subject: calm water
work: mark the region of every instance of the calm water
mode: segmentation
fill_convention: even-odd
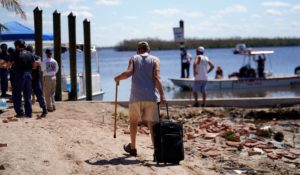
[[[102,85],[102,88],[105,92],[103,100],[114,100],[115,90],[115,83],[113,79],[116,75],[127,69],[129,57],[136,53],[134,52],[117,52],[111,49],[100,49],[99,53],[100,59],[100,69]],[[173,86],[169,79],[170,78],[178,78],[180,75],[180,50],[168,50],[166,51],[151,51],[151,54],[159,57],[161,61],[161,75],[164,86],[169,86],[171,90],[165,91],[166,99],[191,98],[191,92],[183,92],[178,88]],[[267,49],[276,51],[270,58],[272,61],[270,67],[269,61],[266,65],[266,71],[272,68],[272,73],[278,75],[289,74],[293,74],[295,67],[300,65],[300,47],[275,47],[271,48],[254,48],[261,50]],[[273,88],[275,89],[238,90],[208,91],[208,98],[249,97],[280,97],[287,96],[289,97],[300,96],[300,88]],[[227,49],[206,49],[206,54],[216,66],[220,65],[223,69],[224,77],[231,73],[239,70],[243,63],[244,57],[239,55],[233,55],[231,47]],[[131,79],[120,81],[118,100],[128,100],[130,91]],[[213,78],[215,74],[215,70],[209,74],[209,78]],[[195,57],[195,49],[188,51]],[[256,65],[252,63],[252,67],[256,68]],[[192,67],[189,72],[192,76]]]

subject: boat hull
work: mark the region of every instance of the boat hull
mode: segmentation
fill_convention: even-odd
[[[253,78],[231,79],[209,80],[208,80],[206,88],[208,90],[212,90],[233,89],[243,89],[264,88],[280,87],[287,86],[300,86],[300,76],[281,76],[283,77],[279,77],[257,78]],[[194,79],[179,78],[177,79],[173,78],[171,79],[170,79],[174,85],[178,86],[184,89],[192,89],[193,85],[195,81]]]

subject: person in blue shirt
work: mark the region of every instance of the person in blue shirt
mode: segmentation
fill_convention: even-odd
[[[15,47],[15,51],[11,61],[12,66],[14,71],[13,88],[13,94],[12,98],[16,115],[15,117],[32,117],[32,105],[31,101],[32,89],[32,68],[34,65],[34,59],[32,54],[25,49],[25,41],[19,39],[14,42]],[[25,114],[22,105],[22,95],[24,99]]]
[[[43,92],[41,84],[41,60],[39,56],[35,55],[34,55],[33,51],[33,47],[31,45],[27,45],[26,50],[30,52],[33,56],[35,61],[32,72],[32,87],[33,91],[37,98],[37,100],[39,104],[43,111],[40,117],[46,117],[46,116],[48,112],[46,106],[45,99],[43,95]]]

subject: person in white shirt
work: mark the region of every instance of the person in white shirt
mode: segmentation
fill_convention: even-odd
[[[206,84],[208,79],[207,74],[211,72],[214,68],[214,64],[210,61],[208,57],[204,55],[204,47],[201,46],[196,49],[196,55],[193,67],[195,80],[193,87],[193,92],[195,100],[194,107],[199,107],[198,98],[198,92],[201,92],[202,94],[203,101],[202,103],[202,107],[205,107],[206,103],[206,95],[207,97],[206,88]],[[209,68],[207,71],[207,67],[209,66]]]
[[[52,111],[56,110],[55,103],[55,99],[54,99],[56,87],[56,73],[57,73],[59,68],[58,65],[58,64],[55,59],[52,58],[52,52],[50,49],[46,49],[45,53],[47,58],[43,60],[42,65],[43,78],[44,88],[44,95],[48,111],[49,112],[54,112]]]

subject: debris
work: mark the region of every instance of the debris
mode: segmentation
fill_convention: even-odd
[[[5,143],[0,143],[0,148],[3,147],[7,147],[7,144]]]
[[[4,123],[8,123],[8,120],[5,119],[1,121]]]
[[[270,126],[265,126],[263,127],[262,127],[257,130],[256,131],[256,135],[262,137],[266,138],[270,138],[272,134],[272,131]]]
[[[273,138],[274,138],[274,140],[278,142],[282,142],[284,139],[284,134],[281,132],[276,132]]]
[[[225,132],[223,136],[226,140],[235,142],[239,142],[240,141],[240,137],[235,132],[231,131],[226,131],[228,132]]]

